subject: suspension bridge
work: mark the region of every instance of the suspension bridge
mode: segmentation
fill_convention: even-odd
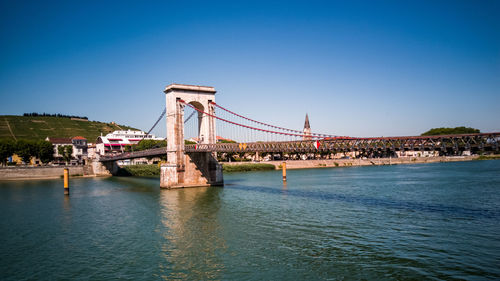
[[[464,151],[499,151],[500,132],[456,135],[379,137],[362,138],[320,133],[314,133],[309,130],[295,130],[256,120],[234,112],[214,102],[216,90],[212,87],[172,84],[165,88],[166,100],[166,107],[149,132],[166,116],[167,130],[167,146],[141,151],[124,153],[101,157],[100,162],[109,163],[119,160],[167,155],[167,163],[161,166],[161,186],[166,188],[207,185],[219,185],[223,183],[222,170],[215,157],[216,153],[323,153],[356,152],[360,155],[389,155],[397,151],[438,151],[444,154],[458,154]]]

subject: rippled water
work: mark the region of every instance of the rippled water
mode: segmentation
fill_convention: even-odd
[[[294,279],[500,279],[500,160],[412,165],[288,170],[288,184],[282,185],[280,171],[225,174],[225,188],[196,188],[177,190],[159,190],[159,179],[121,178],[72,179],[70,198],[63,196],[62,180],[0,183],[0,271],[2,280],[41,279],[103,280],[116,279],[144,280],[165,279],[251,279],[257,280]]]

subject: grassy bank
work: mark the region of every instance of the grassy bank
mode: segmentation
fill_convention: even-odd
[[[274,170],[275,170],[275,166],[271,164],[255,163],[247,163],[245,164],[231,165],[227,164],[223,164],[223,172],[234,172],[253,171]]]
[[[154,164],[155,165],[128,165],[120,167],[117,176],[126,176],[149,177],[156,177],[160,175],[160,169],[158,165]],[[275,166],[271,164],[253,163],[244,164],[234,165],[223,164],[223,172],[236,172],[253,171],[274,170]]]
[[[117,175],[120,176],[129,176],[148,177],[156,177],[160,175],[160,169],[158,165],[154,164],[152,165],[129,165],[120,167],[120,168]]]
[[[476,160],[487,160],[500,159],[500,155],[496,154],[498,155],[483,155],[479,156]]]

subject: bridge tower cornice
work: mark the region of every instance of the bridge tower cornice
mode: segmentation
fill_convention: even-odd
[[[164,92],[167,94],[171,92],[184,92],[191,93],[195,92],[206,93],[211,93],[215,94],[216,92],[215,88],[210,86],[199,86],[195,85],[175,84],[176,83],[166,86]]]

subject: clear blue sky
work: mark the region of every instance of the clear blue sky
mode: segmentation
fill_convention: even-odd
[[[216,100],[219,104],[255,119],[287,127],[302,129],[305,113],[309,114],[312,130],[316,132],[355,136],[415,135],[434,127],[470,126],[485,131],[500,131],[500,1],[305,1],[301,2],[241,1],[218,2],[214,1],[4,1],[0,5],[0,80],[1,114],[21,115],[25,112],[61,113],[88,116],[90,120],[113,121],[147,130],[163,110],[165,98],[163,88],[172,82],[215,86],[217,92]],[[165,136],[165,122],[155,133]]]

